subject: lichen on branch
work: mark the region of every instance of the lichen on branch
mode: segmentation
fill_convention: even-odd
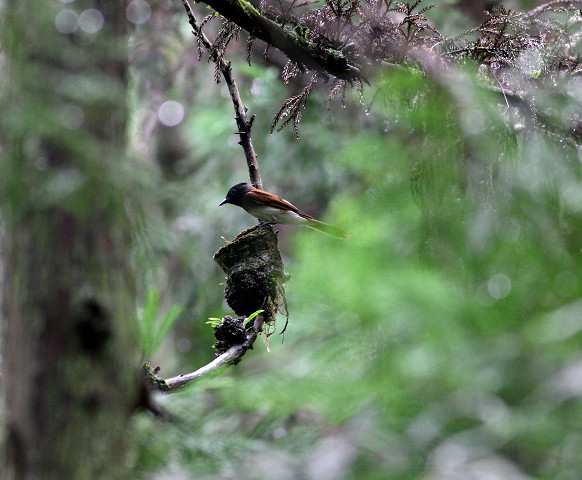
[[[288,25],[284,22],[278,23],[265,14],[261,14],[253,5],[244,0],[204,0],[204,2],[229,21],[234,23],[244,29],[253,37],[261,40],[283,52],[289,59],[299,65],[302,70],[311,69],[327,75],[331,75],[351,81],[361,78],[360,68],[356,59],[339,50],[314,41],[305,33],[309,31],[308,27],[298,28],[294,25]]]

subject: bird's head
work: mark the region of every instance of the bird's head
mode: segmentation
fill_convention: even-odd
[[[243,197],[254,187],[248,184],[243,182],[238,184],[231,187],[227,194],[226,198],[220,202],[219,206],[228,203],[238,206],[242,206]]]

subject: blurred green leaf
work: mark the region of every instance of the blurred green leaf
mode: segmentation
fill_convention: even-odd
[[[159,292],[152,287],[147,290],[143,307],[138,309],[137,318],[137,330],[139,350],[143,356],[151,355],[157,350],[165,338],[169,330],[174,324],[183,310],[180,305],[173,305],[168,310],[160,319],[159,300]]]
[[[254,312],[245,319],[243,326],[246,326],[248,323],[256,318],[257,315],[264,312],[264,310],[258,310]]]

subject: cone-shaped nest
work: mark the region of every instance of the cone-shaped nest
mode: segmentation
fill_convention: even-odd
[[[278,306],[279,292],[286,279],[283,262],[278,247],[278,237],[269,224],[261,224],[241,232],[236,238],[219,249],[213,257],[226,275],[225,297],[228,305],[237,315],[247,317],[259,309],[265,310],[264,315],[265,324],[274,321]]]

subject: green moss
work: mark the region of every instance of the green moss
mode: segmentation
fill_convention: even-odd
[[[246,230],[240,234],[236,238],[219,249],[213,257],[226,275],[225,297],[228,304],[238,316],[247,316],[260,309],[265,310],[265,323],[274,320],[277,310],[279,291],[279,285],[285,281],[284,267],[278,247],[277,236],[270,225],[262,224]]]
[[[260,16],[260,12],[249,2],[244,0],[236,0],[236,1],[240,7],[247,15],[251,15],[251,13],[257,16]]]
[[[157,371],[160,369],[152,369],[149,362],[145,362],[143,366],[143,374],[146,381],[146,384],[151,385],[156,388],[162,391],[168,391],[169,387],[165,380],[164,380],[157,375]]]
[[[296,25],[294,28],[295,33],[300,37],[304,39],[307,39],[307,36],[310,30],[308,27],[305,27],[300,25]]]

